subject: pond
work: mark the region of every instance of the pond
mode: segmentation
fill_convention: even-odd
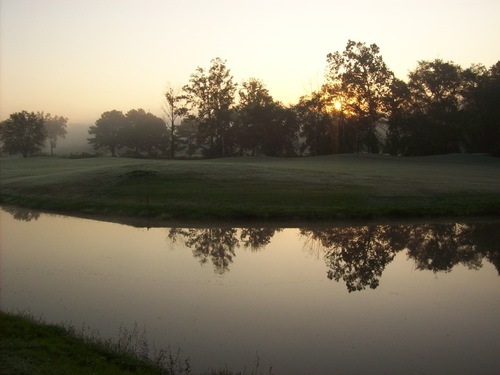
[[[115,338],[122,327],[139,327],[151,345],[180,351],[183,357],[188,358],[194,373],[213,368],[227,368],[237,371],[268,373],[271,366],[273,374],[392,374],[413,373],[500,374],[500,277],[500,222],[466,222],[307,226],[301,228],[241,227],[143,228],[79,218],[52,215],[5,207],[1,211],[0,308],[5,311],[26,311],[49,322],[91,327],[104,338]]]

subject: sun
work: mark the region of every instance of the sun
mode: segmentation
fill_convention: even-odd
[[[340,111],[342,107],[342,105],[340,101],[335,101],[334,104],[335,109],[338,111]]]

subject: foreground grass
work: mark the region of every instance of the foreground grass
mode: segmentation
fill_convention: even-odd
[[[4,375],[71,374],[151,374],[184,375],[192,374],[189,360],[179,358],[179,353],[173,354],[165,350],[160,350],[154,354],[154,359],[145,352],[149,350],[147,344],[136,330],[122,331],[117,341],[105,340],[101,339],[95,334],[89,334],[84,331],[77,332],[74,328],[47,324],[26,314],[13,314],[0,311],[0,374]],[[222,370],[209,370],[201,375],[244,375],[245,373]],[[256,370],[248,375],[257,374]]]
[[[143,217],[163,220],[174,219],[205,219],[326,220],[352,218],[476,215],[498,215],[500,211],[500,160],[482,155],[449,155],[429,157],[403,158],[375,155],[339,155],[323,157],[286,159],[262,157],[188,161],[169,161],[114,158],[81,159],[37,158],[26,159],[8,158],[0,160],[1,204],[76,214],[89,214],[128,217]]]
[[[87,374],[91,373],[108,374],[168,374],[167,370],[150,360],[140,356],[117,343],[102,341],[90,338],[85,339],[71,330],[66,329],[61,326],[43,324],[27,316],[21,316],[0,312],[0,374]]]

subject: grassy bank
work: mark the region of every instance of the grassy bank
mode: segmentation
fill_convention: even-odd
[[[152,357],[146,353],[149,349],[146,342],[136,330],[122,331],[116,341],[101,339],[96,333],[90,334],[83,331],[77,331],[71,327],[47,324],[28,315],[7,313],[0,311],[0,375],[24,375],[111,374],[145,374],[184,375],[193,374],[188,359],[181,359],[178,352],[172,353],[166,350],[157,350]],[[245,373],[223,370],[208,370],[201,375],[244,375]],[[253,375],[258,374],[258,371],[247,373]]]
[[[448,155],[428,157],[404,158],[375,155],[338,155],[322,157],[285,159],[261,157],[187,161],[143,160],[120,158],[69,159],[51,158],[6,158],[0,160],[1,204],[76,214],[89,214],[128,217],[143,217],[163,220],[174,219],[198,219],[331,220],[349,218],[496,215],[500,214],[500,160],[482,155]]]
[[[60,326],[44,324],[29,317],[0,312],[0,373],[5,375],[36,374],[87,374],[91,373],[100,374],[169,374],[161,365],[139,355],[126,346],[93,338],[85,338],[74,331]]]

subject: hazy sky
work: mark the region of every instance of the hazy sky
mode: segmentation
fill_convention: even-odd
[[[47,112],[68,117],[70,123],[94,123],[102,112],[114,109],[125,111],[141,107],[160,116],[163,94],[168,85],[179,87],[187,83],[197,66],[209,67],[211,58],[220,57],[225,59],[237,83],[252,77],[262,79],[275,99],[287,104],[297,102],[299,97],[319,87],[323,80],[327,53],[344,50],[348,39],[378,45],[386,63],[400,79],[406,79],[409,71],[415,68],[418,60],[448,59],[466,68],[472,63],[481,63],[489,67],[500,60],[500,0],[420,0],[414,1],[378,0],[330,1],[322,0],[9,0],[0,0],[0,120],[6,119],[10,113],[22,110]]]

